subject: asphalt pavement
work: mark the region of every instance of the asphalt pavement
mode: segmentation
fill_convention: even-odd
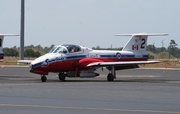
[[[106,76],[108,72],[105,68],[102,72],[101,70],[96,71],[102,75],[94,78],[66,78],[66,81],[64,82],[59,81],[57,75],[52,73],[46,77],[49,79],[44,83],[41,82],[39,75],[30,73],[28,67],[5,67],[4,69],[0,69],[0,114],[30,114],[34,113],[43,114],[50,114],[48,113],[57,114],[63,113],[84,114],[127,114],[180,114],[180,98],[179,100],[180,92],[180,69],[137,69],[118,71],[117,74],[117,79],[112,82],[108,82]]]

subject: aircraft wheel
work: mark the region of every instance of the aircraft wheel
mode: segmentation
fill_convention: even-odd
[[[109,81],[113,81],[114,79],[114,77],[112,73],[109,73],[107,77],[108,82]]]
[[[59,80],[64,81],[65,81],[65,74],[63,73],[59,73]]]
[[[46,82],[47,80],[46,76],[44,74],[41,78],[41,79],[42,82]]]

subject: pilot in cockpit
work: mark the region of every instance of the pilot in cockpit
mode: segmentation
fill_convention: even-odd
[[[75,51],[75,49],[73,48],[71,48],[70,53],[74,53]]]

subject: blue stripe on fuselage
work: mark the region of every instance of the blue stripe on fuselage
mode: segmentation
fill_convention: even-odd
[[[116,55],[100,55],[100,57],[105,58],[116,58]],[[135,58],[135,55],[121,55],[123,59],[124,58]],[[142,58],[148,58],[148,55],[142,55]]]
[[[4,53],[0,53],[0,56],[4,56]]]
[[[66,60],[75,59],[85,58],[87,56],[85,55],[77,55],[79,56],[75,56],[63,57],[63,59],[56,59],[58,58],[48,60],[48,64],[58,61]],[[41,66],[44,61],[37,63],[31,66],[34,68],[35,67]]]
[[[61,60],[59,61],[66,60],[71,60],[75,59],[86,58],[86,55],[79,55],[75,56],[68,56],[63,58],[65,59],[59,59]],[[100,58],[117,58],[116,55],[100,55]],[[123,59],[124,58],[135,58],[135,55],[121,55]],[[41,64],[45,61],[37,63],[32,66],[33,68],[36,67],[41,66]],[[60,60],[54,59],[52,59],[48,60],[48,62],[49,64],[55,62]],[[142,55],[142,58],[148,58],[148,55]]]
[[[32,68],[34,68],[40,66],[42,66],[40,65],[44,62],[41,62],[37,63],[33,65],[32,64]]]
[[[71,59],[84,58],[87,56],[85,55],[79,55],[77,56],[72,56],[66,57],[65,56],[66,60]]]
[[[143,58],[148,58],[148,55],[143,55]]]
[[[113,58],[117,56],[115,55],[100,55],[100,57],[105,58],[109,57],[107,58]]]

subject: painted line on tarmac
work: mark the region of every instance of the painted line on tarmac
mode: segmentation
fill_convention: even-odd
[[[117,108],[99,108],[87,107],[83,107],[67,106],[52,106],[48,105],[50,106],[46,105],[48,106],[42,105],[36,105],[20,104],[0,104],[0,106],[5,107],[22,107],[37,108],[44,108],[59,109],[74,109],[78,110],[76,109],[81,110],[95,110],[110,111],[119,111],[123,112],[121,111],[126,112],[134,112],[149,113],[161,113],[166,114],[164,113],[169,114],[180,114],[180,112],[171,111],[155,110],[149,110],[133,109],[125,109],[121,108],[123,109]]]
[[[47,82],[46,83],[40,82],[38,83],[20,83],[10,84],[12,83],[6,84],[7,83],[0,84],[0,86],[40,86],[55,85],[92,85],[96,83],[98,84],[102,84],[101,83],[97,82],[72,82],[74,83],[70,82],[64,82],[66,83],[62,82],[55,82],[51,83]]]
[[[121,76],[117,75],[118,77],[123,78],[121,77],[128,78],[137,78],[135,77],[140,78],[148,78],[159,77],[161,76],[149,75],[119,75]]]
[[[167,83],[174,84],[180,84],[180,81],[167,81]]]
[[[6,67],[11,68],[21,67],[19,68],[23,67],[21,68],[26,68],[27,67],[28,69],[29,65],[20,66],[18,65],[5,65],[5,69]],[[3,66],[2,64],[1,66]]]
[[[162,70],[166,69],[167,70],[180,70],[180,68],[136,68],[139,69],[151,69],[158,70],[156,69]]]

